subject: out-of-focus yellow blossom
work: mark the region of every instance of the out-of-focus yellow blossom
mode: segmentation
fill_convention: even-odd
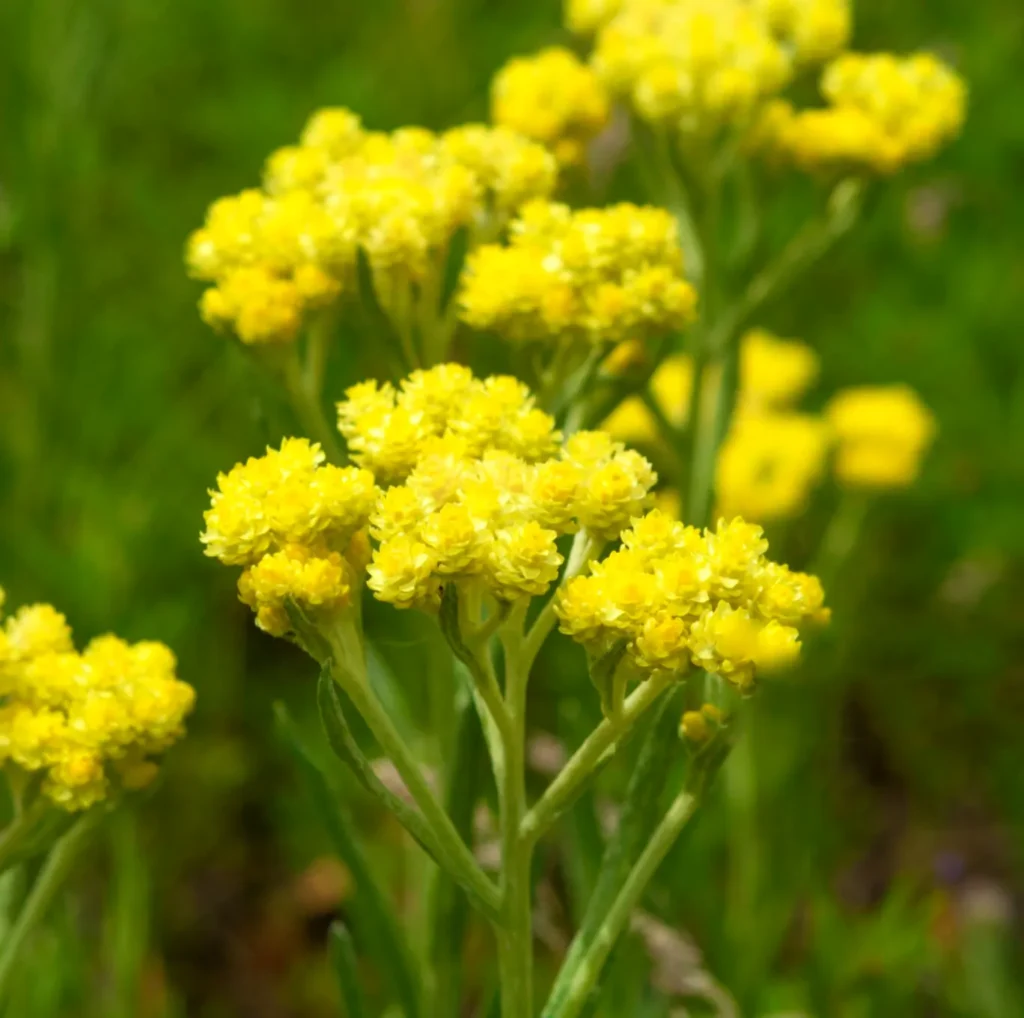
[[[799,341],[781,339],[763,329],[750,329],[741,340],[739,360],[740,405],[746,410],[789,407],[801,398],[816,380],[819,368],[818,357],[811,347]]]
[[[496,75],[491,87],[491,115],[495,123],[508,127],[549,147],[563,166],[583,161],[587,142],[604,128],[609,118],[609,100],[597,76],[570,51],[560,46],[543,50],[535,56],[513,58]]]
[[[740,340],[738,406],[745,412],[779,409],[790,406],[803,395],[817,377],[818,357],[808,345],[797,341],[780,339],[763,329],[750,329]],[[693,380],[693,365],[689,355],[677,354],[665,359],[652,375],[649,385],[650,393],[662,415],[675,427],[684,427],[689,417]],[[622,441],[639,443],[656,441],[660,434],[657,420],[642,398],[634,396],[623,401],[601,426]],[[709,387],[716,379],[712,374],[706,383]]]
[[[811,491],[823,476],[828,448],[828,428],[824,420],[809,414],[771,411],[763,413],[741,413],[734,422],[719,452],[716,467],[716,494],[719,513],[725,516],[739,515],[762,522],[794,517],[804,509]]]
[[[96,638],[80,653],[75,650],[66,618],[48,604],[25,606],[4,621],[0,633],[0,765],[23,772],[42,772],[41,792],[57,806],[70,811],[84,810],[107,796],[112,787],[140,787],[141,779],[156,773],[149,757],[162,752],[184,734],[183,722],[194,703],[194,689],[175,677],[176,659],[167,647],[154,641],[129,644],[112,635]]]
[[[278,636],[291,630],[285,603],[290,600],[315,612],[333,612],[347,605],[365,567],[365,529],[378,494],[372,473],[362,468],[326,465],[320,446],[299,438],[286,439],[279,450],[269,449],[263,457],[252,458],[218,477],[218,489],[211,493],[211,507],[204,515],[206,528],[201,538],[207,554],[227,564],[246,567],[239,582],[240,598],[256,611],[259,626]]]
[[[612,92],[624,96],[643,119],[690,133],[707,133],[727,125],[747,123],[763,102],[784,87],[791,75],[791,57],[760,12],[747,0],[626,0],[619,12],[598,33],[593,61],[595,69]]]
[[[909,486],[917,478],[922,458],[933,438],[936,428],[933,416],[914,391],[905,385],[851,388],[838,393],[827,407],[826,413],[837,443],[835,473],[840,483],[851,488],[892,488]]]
[[[723,676],[742,690],[750,689],[757,673],[791,664],[799,654],[799,636],[795,626],[806,620],[826,621],[823,589],[815,578],[794,572],[765,558],[767,545],[760,528],[737,519],[700,532],[653,510],[622,534],[622,548],[591,566],[590,574],[572,579],[559,596],[557,611],[562,631],[586,646],[593,658],[624,646],[627,659],[643,673],[685,671],[691,664]]]
[[[677,329],[693,317],[697,295],[682,275],[682,256],[675,219],[663,209],[622,204],[603,209],[586,209],[575,212],[560,204],[538,201],[527,204],[513,225],[509,245],[485,245],[471,254],[463,274],[459,299],[463,320],[475,328],[495,330],[511,341],[553,340],[601,344]]]
[[[822,92],[831,104],[824,109],[796,110],[786,102],[776,102],[766,111],[753,142],[809,171],[891,173],[905,165],[932,157],[940,147],[960,133],[965,115],[966,88],[961,78],[933,54],[921,53],[905,58],[883,53],[870,55],[845,53],[828,64],[822,76]]]
[[[563,559],[555,544],[558,536],[584,528],[599,541],[613,538],[646,508],[656,477],[648,461],[600,432],[579,432],[563,443],[551,417],[537,409],[527,388],[510,376],[477,379],[461,365],[444,364],[430,370],[414,372],[397,387],[369,382],[352,387],[339,407],[339,425],[355,460],[392,486],[382,493],[370,523],[377,544],[367,582],[378,598],[399,607],[435,608],[444,583],[472,584],[507,602],[543,594],[557,577]]]
[[[356,116],[345,109],[325,109],[312,115],[298,144],[277,150],[267,160],[263,187],[217,200],[210,206],[204,225],[189,238],[186,258],[191,275],[212,284],[201,300],[202,318],[212,325],[234,331],[243,342],[254,344],[291,342],[308,314],[355,290],[357,252],[366,253],[380,304],[391,314],[408,314],[409,290],[442,273],[445,251],[455,232],[464,227],[493,233],[524,200],[550,195],[556,183],[557,167],[553,156],[542,146],[507,129],[472,126],[437,135],[421,128],[404,128],[388,134],[364,131]]]
[[[852,13],[850,0],[753,0],[753,5],[766,21],[775,34],[793,49],[796,59],[803,63],[817,63],[827,60],[844,49],[849,40],[852,27]]]
[[[574,33],[590,35],[607,23],[621,8],[624,0],[566,0],[565,7],[565,19],[567,27]]]

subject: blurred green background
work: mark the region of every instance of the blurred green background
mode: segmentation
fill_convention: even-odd
[[[308,660],[259,634],[235,598],[231,573],[203,557],[197,538],[213,477],[293,426],[240,351],[202,326],[181,262],[183,243],[214,197],[256,183],[264,155],[295,137],[311,109],[345,103],[376,129],[411,123],[439,127],[485,117],[488,78],[508,56],[564,39],[557,0],[379,0],[372,4],[302,0],[10,0],[0,7],[0,580],[13,604],[47,599],[66,612],[81,641],[106,630],[168,642],[200,696],[188,739],[170,756],[161,784],[133,818],[118,816],[71,894],[32,946],[12,1016],[320,1016],[337,1012],[322,948],[327,921],[346,907],[348,880],[328,859],[323,833],[271,728],[271,702],[284,697],[301,718],[311,717],[314,679]],[[941,432],[920,485],[874,506],[858,554],[831,589],[837,619],[798,680],[769,687],[757,702],[740,764],[720,780],[707,813],[674,852],[648,902],[654,916],[700,944],[704,968],[684,941],[655,927],[632,937],[616,957],[615,969],[650,971],[655,985],[729,986],[741,1015],[950,1015],[995,1018],[1024,1015],[1020,907],[1024,900],[1024,225],[1023,8],[1018,0],[860,0],[855,41],[860,48],[937,48],[966,75],[972,92],[966,134],[939,159],[892,182],[858,231],[763,323],[814,344],[824,359],[819,397],[846,383],[905,381],[918,389],[939,419]],[[412,718],[422,717],[424,674],[415,621],[390,631],[369,620]],[[556,957],[582,877],[555,854],[544,857],[541,950]],[[412,849],[371,815],[363,818],[397,895],[422,875]],[[597,707],[555,708],[561,667],[535,691],[542,725],[572,742]],[[664,1004],[612,973],[610,1015],[664,1015]],[[338,349],[332,368],[337,390],[367,369],[361,346]],[[565,823],[570,843],[593,825],[611,785]],[[474,933],[466,950],[484,952],[488,942]],[[808,542],[791,534],[795,560]]]

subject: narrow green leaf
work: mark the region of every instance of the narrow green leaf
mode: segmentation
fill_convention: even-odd
[[[337,921],[331,925],[328,935],[328,947],[331,963],[334,969],[342,1001],[345,1018],[366,1018],[367,1011],[363,994],[359,984],[357,959],[351,935],[343,922]]]
[[[544,1018],[557,1015],[571,984],[575,969],[599,931],[603,921],[645,839],[655,825],[664,787],[664,776],[680,751],[677,731],[680,708],[681,691],[676,690],[663,699],[648,729],[628,787],[618,827],[607,843],[597,881],[581,924],[554,984],[543,1013]]]
[[[459,1013],[464,938],[468,922],[468,899],[443,871],[439,871],[428,902],[432,940],[430,958],[434,976],[434,998],[431,1018],[456,1018]],[[458,716],[455,737],[445,771],[445,807],[458,833],[467,843],[471,843],[474,812],[481,790],[483,776],[487,773],[487,755],[481,726],[467,689],[463,689],[457,705]]]
[[[358,745],[347,721],[338,688],[331,676],[329,666],[324,666],[319,677],[317,696],[321,719],[330,746],[339,759],[346,764],[363,787],[381,801],[395,816],[422,848],[438,863],[439,859],[433,835],[421,813],[413,806],[385,786]]]
[[[387,984],[407,1018],[419,1018],[419,978],[412,954],[405,940],[391,902],[379,883],[355,834],[352,821],[323,773],[305,746],[293,721],[283,704],[275,704],[275,714],[278,731],[298,764],[309,794],[339,856],[352,875],[354,888],[352,919],[361,941],[385,972]]]

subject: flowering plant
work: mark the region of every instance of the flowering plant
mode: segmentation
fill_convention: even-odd
[[[438,867],[424,897],[433,925],[418,954],[364,860],[354,863],[382,920],[396,1003],[410,1017],[459,1014],[459,925],[446,922],[444,882],[460,888],[495,933],[501,1015],[534,1015],[534,850],[605,765],[643,730],[636,767],[589,903],[542,1008],[543,1018],[574,1018],[599,998],[603,967],[652,878],[729,752],[756,682],[797,662],[803,630],[829,621],[821,579],[771,560],[763,528],[800,514],[830,470],[850,493],[823,538],[818,573],[831,578],[854,541],[868,492],[912,483],[934,429],[928,410],[903,386],[843,390],[820,415],[795,409],[818,372],[813,349],[757,327],[763,309],[853,226],[878,179],[931,154],[960,129],[965,89],[937,58],[846,53],[851,16],[845,0],[587,0],[568,4],[569,26],[595,38],[589,64],[559,48],[510,63],[494,80],[492,126],[369,132],[349,110],[322,110],[309,121],[299,143],[269,157],[263,187],[216,201],[187,246],[190,271],[210,284],[199,305],[205,321],[236,336],[280,381],[309,437],[293,437],[218,476],[202,538],[207,554],[241,570],[239,593],[265,632],[292,641],[319,666],[318,703],[327,740],[358,782],[394,814]],[[446,708],[460,723],[437,754],[448,766],[439,792],[372,681],[362,603],[367,591],[379,602],[428,617],[445,641],[459,678]],[[578,645],[601,717],[534,801],[527,792],[528,690],[556,629]],[[388,380],[352,384],[336,407],[336,429],[325,412],[324,374],[336,321],[366,314],[389,341]],[[609,125],[615,99],[630,139],[620,155],[635,162],[653,204],[574,209],[568,200]],[[463,742],[477,732],[493,784],[500,857],[495,880],[474,851],[470,818],[487,791],[465,786]],[[764,210],[795,168],[812,176],[820,209],[776,252],[761,235]],[[345,932],[333,941],[347,1009],[361,1015],[360,979]],[[336,804],[286,713],[280,721],[337,831]],[[826,107],[798,110],[784,93],[819,70]],[[359,726],[399,774],[399,792],[379,778]],[[456,359],[503,362],[508,372],[481,377]],[[347,829],[338,850],[362,860]]]

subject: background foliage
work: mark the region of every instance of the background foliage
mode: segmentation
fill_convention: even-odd
[[[16,1],[0,8],[0,575],[13,604],[42,598],[62,607],[82,639],[107,630],[169,642],[201,697],[188,740],[171,756],[163,782],[135,818],[119,816],[72,894],[35,945],[11,1015],[324,1016],[337,1007],[323,952],[327,920],[346,909],[351,883],[329,860],[322,831],[271,726],[271,701],[285,697],[300,717],[311,715],[314,684],[308,661],[260,635],[235,599],[230,574],[202,557],[196,536],[213,475],[293,427],[240,351],[201,326],[181,263],[182,244],[212,198],[255,182],[264,154],[294,137],[313,107],[346,103],[379,129],[414,122],[437,128],[485,116],[488,77],[510,55],[563,39],[556,0],[380,0],[373,4],[270,0]],[[706,967],[748,1014],[1015,1016],[1024,1013],[1019,906],[1024,888],[1024,528],[1024,258],[1022,9],[1017,0],[860,0],[855,43],[862,48],[936,48],[953,59],[972,86],[967,132],[944,156],[888,186],[859,231],[763,323],[816,345],[824,359],[820,398],[842,383],[906,381],[921,391],[942,426],[924,480],[910,493],[875,506],[857,557],[831,585],[838,621],[798,679],[766,690],[743,745],[750,764],[729,767],[706,814],[673,854],[649,903],[652,912],[699,942]],[[588,886],[586,838],[616,789],[609,785],[565,823],[575,862],[545,857],[541,891],[552,900],[540,937],[554,957],[570,911]],[[424,665],[414,619],[394,629],[377,624],[378,647],[410,726],[429,727],[429,683],[446,681]],[[618,967],[654,964],[654,981],[701,967],[649,928],[620,951]],[[400,836],[359,813],[395,893],[420,880],[422,865]],[[572,741],[592,703],[556,710],[554,691],[572,693],[558,660],[536,690],[538,725]],[[373,369],[372,349],[352,336],[334,355],[335,391]],[[829,507],[787,537],[797,567]],[[609,1014],[662,1014],[643,1000],[622,999]],[[487,938],[471,934],[466,951],[483,957]]]

